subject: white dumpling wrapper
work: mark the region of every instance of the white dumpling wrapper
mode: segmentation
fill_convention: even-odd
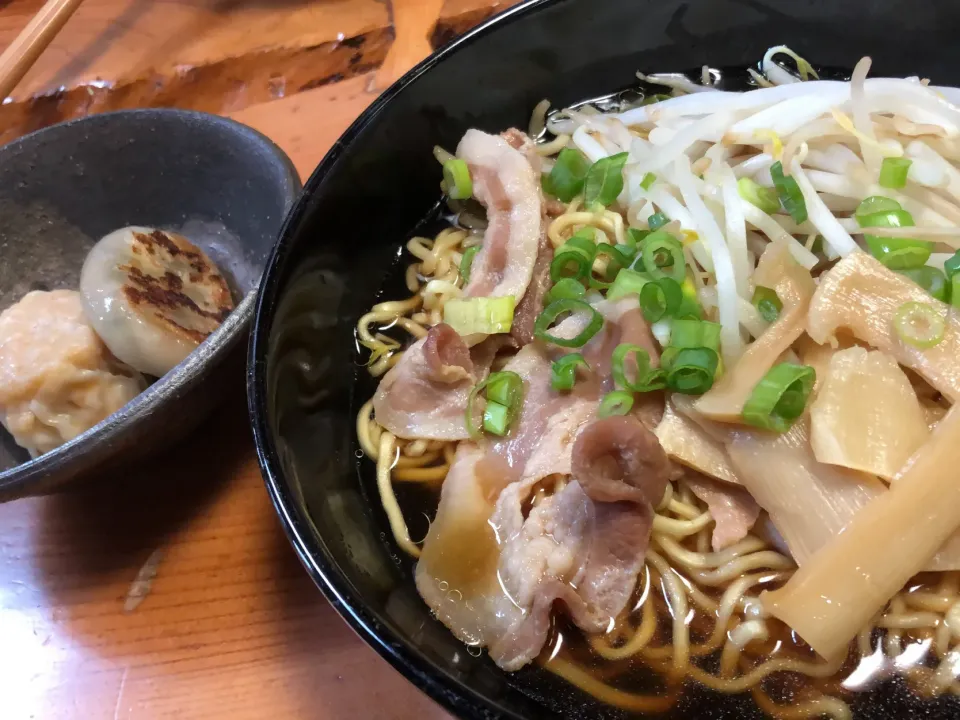
[[[229,289],[213,262],[198,248],[178,234],[144,227],[126,227],[108,234],[95,245],[86,258],[81,274],[80,289],[88,318],[96,331],[117,358],[141,372],[158,377],[163,375],[187,357],[222,321],[234,307]]]

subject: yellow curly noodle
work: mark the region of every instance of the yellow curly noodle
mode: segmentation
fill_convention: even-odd
[[[861,662],[877,664],[877,653],[887,673],[912,644],[926,643],[938,661],[935,667],[915,666],[901,671],[920,695],[932,697],[948,692],[960,695],[960,586],[960,571],[923,576],[893,599],[871,628],[863,629],[848,658],[828,663],[819,658],[782,623],[764,615],[758,595],[787,581],[795,564],[754,533],[723,551],[711,552],[712,515],[681,478],[669,484],[654,518],[651,542],[633,607],[606,633],[588,636],[584,647],[562,641],[549,643],[540,661],[547,669],[605,703],[636,713],[666,712],[678,701],[685,681],[694,681],[724,694],[750,692],[761,710],[783,719],[826,717],[844,720],[853,717],[840,681]],[[405,271],[408,299],[378,303],[357,322],[357,340],[370,353],[367,371],[379,378],[401,358],[405,343],[385,334],[399,329],[415,340],[441,321],[445,302],[463,291],[459,269],[464,250],[480,243],[480,235],[458,228],[446,228],[433,239],[415,237],[406,246],[416,260]],[[357,435],[364,454],[376,464],[378,492],[397,544],[414,558],[419,556],[393,489],[394,483],[421,483],[439,488],[451,465],[456,442],[399,439],[382,428],[373,417],[372,400],[364,404],[357,417]],[[593,228],[598,242],[625,243],[627,225],[622,214],[605,208],[590,212],[577,197],[548,226],[548,236],[555,249],[582,228]],[[618,688],[616,682],[630,673],[637,663],[656,671],[664,686],[648,696]],[[788,698],[772,699],[766,682],[779,672],[806,677],[807,683]],[[566,478],[555,477],[540,483],[533,494],[533,504],[562,488]],[[536,147],[545,156],[552,156],[568,145],[569,137],[562,136]],[[684,244],[690,266],[696,268],[688,243]],[[706,276],[696,273],[697,286],[702,286]],[[603,272],[602,258],[594,270]]]

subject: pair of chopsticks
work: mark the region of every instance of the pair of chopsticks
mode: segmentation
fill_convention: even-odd
[[[31,21],[11,44],[0,55],[0,102],[7,98],[12,91],[61,29],[83,0],[48,0]]]

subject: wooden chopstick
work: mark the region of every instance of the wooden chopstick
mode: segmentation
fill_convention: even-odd
[[[80,4],[82,0],[48,0],[25,28],[0,56],[0,103],[6,98],[32,66]]]

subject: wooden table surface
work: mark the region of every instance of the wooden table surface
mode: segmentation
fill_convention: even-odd
[[[233,394],[221,410],[190,439],[164,457],[64,495],[20,500],[0,506],[0,716],[3,720],[131,718],[287,718],[436,719],[448,717],[357,638],[314,587],[289,546],[266,494],[255,459],[244,399],[243,380],[238,371]],[[270,135],[288,152],[303,175],[309,173],[336,138],[386,85],[436,44],[511,3],[492,0],[394,0],[392,7],[374,0],[87,0],[11,99],[0,105],[0,142],[63,118],[111,108],[144,105],[178,105],[228,113]],[[42,4],[40,0],[0,0],[0,48],[4,47]]]

